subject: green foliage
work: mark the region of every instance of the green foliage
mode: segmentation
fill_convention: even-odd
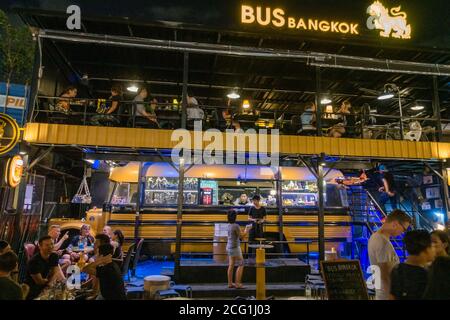
[[[0,9],[0,81],[24,84],[29,83],[31,80],[33,68],[35,46],[32,35],[28,27],[24,26],[17,27],[11,25],[7,15]]]

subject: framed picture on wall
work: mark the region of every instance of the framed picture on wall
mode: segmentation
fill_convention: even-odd
[[[443,208],[443,203],[442,199],[439,199],[435,200],[435,207],[436,209],[441,208]]]
[[[428,202],[423,202],[421,206],[422,208],[422,210],[430,210],[431,208],[431,204]]]
[[[440,192],[439,187],[434,187],[432,188],[427,188],[426,191],[426,198],[429,199],[433,199],[440,198]]]
[[[427,185],[428,184],[432,184],[433,182],[433,176],[429,175],[427,176],[423,176],[423,184]]]

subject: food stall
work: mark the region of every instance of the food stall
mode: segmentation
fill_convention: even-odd
[[[237,203],[243,193],[250,199],[254,194],[260,194],[268,215],[265,230],[267,236],[278,240],[281,218],[283,239],[289,242],[288,247],[291,252],[306,252],[306,243],[294,243],[295,241],[312,240],[311,250],[317,250],[317,188],[315,176],[305,167],[281,167],[279,176],[271,168],[252,165],[194,165],[184,173],[183,192],[184,196],[182,222],[183,220],[181,252],[212,252],[215,226],[227,222],[226,213],[231,208],[238,210],[238,223],[245,225],[248,221],[247,213],[251,203],[241,204]],[[138,198],[138,182],[139,163],[131,162],[124,166],[112,169],[110,176],[110,201],[104,208],[105,222],[114,228],[122,230],[130,242],[136,236],[145,238],[159,254],[172,254],[175,248],[179,174],[176,167],[164,162],[144,163],[142,171],[142,196]],[[342,241],[350,241],[351,231],[349,226],[350,218],[346,204],[346,194],[342,186],[336,183],[335,179],[343,176],[340,171],[331,169],[326,177],[325,236],[328,247],[337,247]],[[140,214],[136,215],[136,203],[141,197]],[[281,183],[281,195],[277,195],[278,183]],[[282,198],[282,211],[276,205]]]

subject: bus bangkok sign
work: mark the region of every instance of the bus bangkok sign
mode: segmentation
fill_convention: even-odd
[[[327,33],[336,33],[356,36],[360,34],[360,27],[359,23],[353,22],[339,21],[291,16],[287,14],[286,10],[279,8],[262,7],[260,6],[241,5],[241,24],[255,24],[264,27],[273,26],[271,27],[308,31],[313,31]],[[411,39],[411,27],[407,22],[407,14],[401,10],[401,6],[395,7],[390,9],[385,7],[381,2],[375,1],[361,14],[366,14],[367,19],[365,27],[369,30],[380,30],[378,36],[388,38]]]

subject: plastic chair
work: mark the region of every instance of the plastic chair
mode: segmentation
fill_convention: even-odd
[[[131,275],[134,277],[136,273],[137,264],[138,264],[141,254],[142,247],[144,242],[144,240],[142,237],[137,244],[131,269]]]
[[[134,252],[135,244],[132,244],[129,248],[122,265],[122,276],[123,278],[126,274],[128,276],[128,280],[126,281],[130,281],[131,277],[130,276],[130,265],[131,259],[134,254]]]
[[[170,289],[174,290],[180,293],[180,292],[184,293],[184,296],[188,298],[192,298],[192,287],[188,285],[176,285],[175,282],[171,281],[170,284]]]
[[[180,297],[180,294],[176,291],[172,289],[167,289],[169,290],[158,290],[155,294],[155,300],[160,300],[168,298],[176,297]]]

